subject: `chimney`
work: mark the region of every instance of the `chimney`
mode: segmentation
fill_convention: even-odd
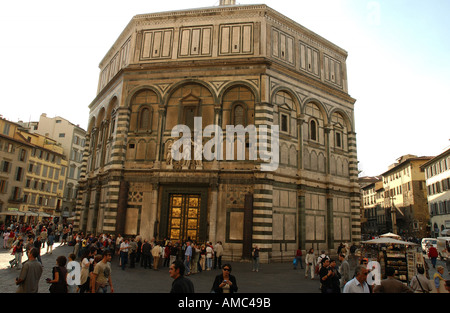
[[[234,5],[236,4],[236,0],[220,0],[220,4],[219,5],[221,6]]]

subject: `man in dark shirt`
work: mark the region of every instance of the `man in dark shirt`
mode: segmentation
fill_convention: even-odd
[[[170,276],[174,279],[170,293],[194,293],[194,288],[193,284],[188,278],[184,277],[185,267],[183,263],[184,262],[176,261],[171,264],[169,271]]]
[[[149,240],[145,239],[143,245],[142,243],[141,252],[141,257],[142,259],[141,266],[144,266],[145,270],[147,267],[151,268],[151,258],[150,260],[151,254],[151,248],[152,250],[151,244],[147,241]]]

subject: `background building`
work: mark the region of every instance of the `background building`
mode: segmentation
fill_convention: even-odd
[[[406,155],[399,158],[397,163],[390,166],[389,170],[382,174],[383,179],[384,199],[383,207],[386,209],[386,221],[391,223],[390,228],[393,232],[405,237],[421,238],[426,237],[429,233],[429,218],[427,200],[427,192],[425,184],[425,175],[421,166],[430,160],[433,157],[419,157],[412,155]]]
[[[40,219],[44,217],[50,217],[59,216],[61,212],[63,190],[65,185],[65,174],[67,170],[67,161],[64,156],[62,147],[54,140],[36,133],[30,133],[19,123],[14,123],[0,118],[0,157],[1,161],[0,176],[0,217],[2,221],[9,219],[29,221]]]
[[[261,261],[289,259],[298,247],[333,250],[342,242],[358,242],[360,238],[360,197],[358,181],[354,111],[355,100],[348,95],[346,51],[265,5],[232,5],[235,1],[223,1],[220,6],[196,9],[137,15],[129,23],[100,63],[100,73],[97,96],[91,103],[77,207],[76,228],[93,233],[108,232],[176,240],[223,241],[228,259],[248,258],[253,244],[261,247]],[[224,129],[229,125],[279,126],[279,165],[277,171],[261,172],[262,160],[201,160],[181,163],[170,158],[170,147],[177,138],[171,135],[172,128],[180,123],[192,127],[196,116],[202,116],[203,128],[214,123]],[[251,146],[247,140],[244,149],[247,157]]]
[[[377,176],[373,177],[361,177],[360,180],[361,189],[362,211],[361,226],[362,236],[368,238],[388,232],[386,221],[386,213],[384,207],[383,208],[384,196],[383,181],[381,176]]]
[[[75,214],[76,199],[78,187],[78,181],[80,177],[81,169],[82,156],[84,148],[86,131],[80,127],[63,118],[58,116],[51,118],[46,116],[48,114],[42,113],[38,122],[23,123],[31,133],[36,133],[52,139],[58,143],[63,149],[62,153],[66,156],[67,166],[67,171],[64,172],[65,182],[62,202],[59,208],[61,211],[61,217],[66,218],[74,216]]]
[[[49,138],[36,133],[29,133],[21,130],[21,134],[33,145],[28,162],[25,174],[26,179],[25,183],[23,201],[23,210],[38,213],[46,213],[42,216],[60,216],[65,182],[65,174],[67,170],[67,161],[64,156],[62,147],[55,141]]]
[[[428,205],[430,217],[431,236],[436,237],[441,236],[444,229],[450,229],[450,149],[447,150],[422,165],[422,169],[425,171],[426,179],[426,183],[428,194]]]
[[[33,147],[18,131],[21,127],[19,124],[11,122],[0,117],[0,206],[0,220],[5,221],[8,212],[12,213],[20,211],[23,201],[25,182],[25,175],[29,158]]]

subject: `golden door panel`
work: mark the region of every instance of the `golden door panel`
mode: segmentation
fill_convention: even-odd
[[[200,213],[200,195],[178,194],[171,194],[169,201],[170,206],[169,211],[169,234],[171,240],[180,240],[184,241],[188,239],[194,240],[198,240]]]

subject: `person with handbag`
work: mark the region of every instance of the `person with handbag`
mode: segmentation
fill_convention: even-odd
[[[52,279],[47,278],[46,281],[51,285],[49,289],[50,293],[67,293],[68,291],[66,277],[67,279],[67,271],[66,267],[67,259],[65,256],[59,256],[56,260],[57,266],[53,267],[52,272]]]
[[[411,279],[410,286],[416,294],[417,293],[428,293],[432,291],[432,285],[431,287],[430,282],[424,275],[424,268],[422,267],[418,267],[417,270],[418,274],[416,275]]]

